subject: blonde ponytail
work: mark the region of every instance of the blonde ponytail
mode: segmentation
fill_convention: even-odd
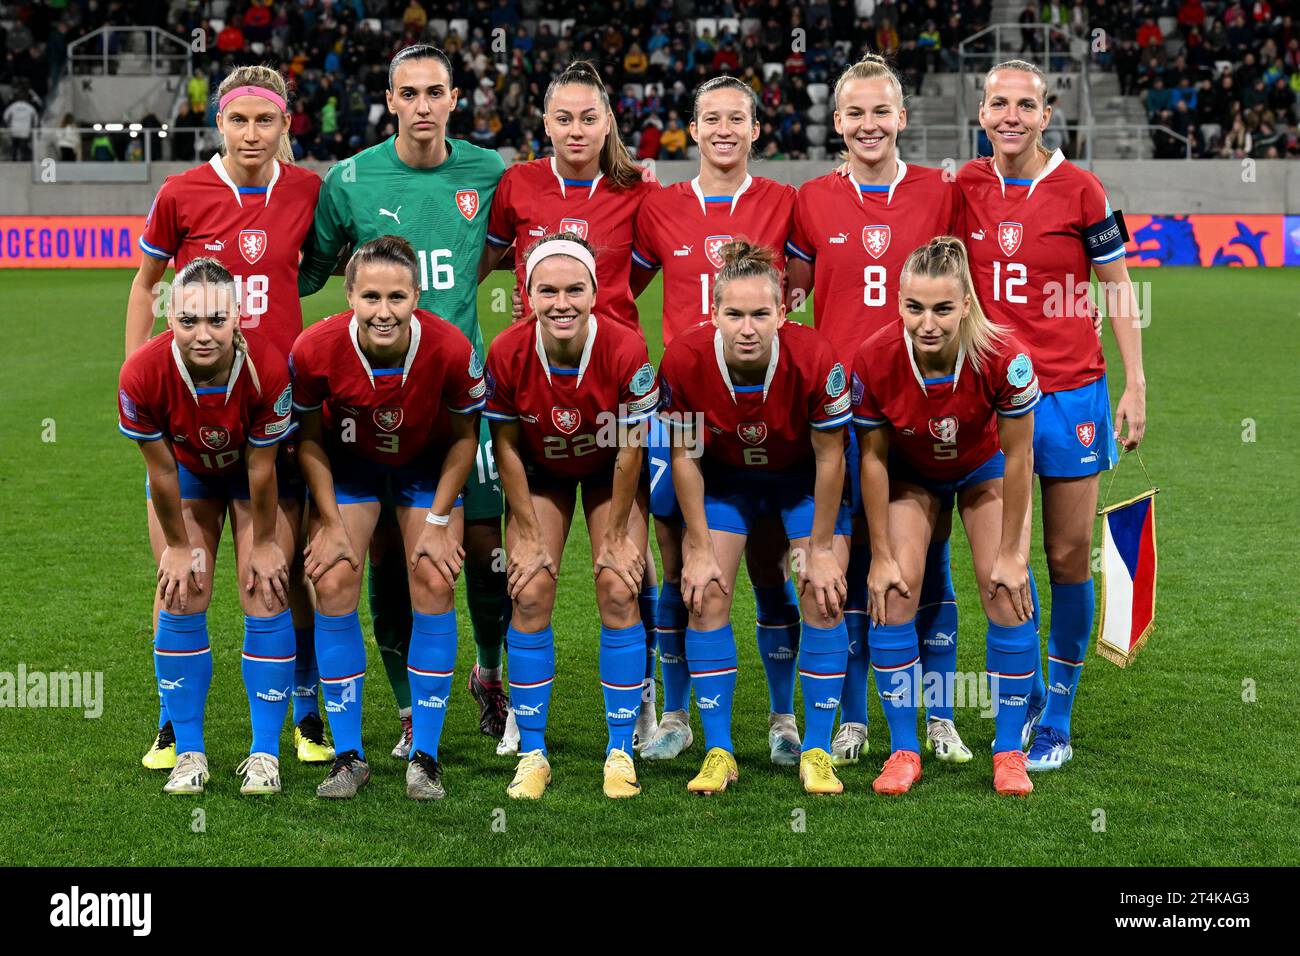
[[[742,238],[727,243],[720,248],[719,255],[724,263],[714,279],[713,306],[715,311],[720,308],[724,290],[734,280],[746,278],[764,278],[771,284],[778,308],[782,301],[782,277],[774,266],[775,256],[770,248],[750,243]]]
[[[859,79],[866,80],[881,78],[887,79],[896,91],[900,109],[904,102],[904,95],[901,81],[897,73],[883,56],[873,53],[867,53],[858,61],[847,67],[836,81],[831,100],[833,109],[838,110],[841,89],[846,82]]]
[[[994,323],[987,317],[978,299],[970,270],[967,252],[961,240],[952,236],[939,236],[911,253],[901,270],[900,283],[910,276],[956,279],[969,301],[969,309],[960,321],[958,339],[966,355],[966,361],[978,372],[982,360],[988,357],[1007,333],[1007,329]]]

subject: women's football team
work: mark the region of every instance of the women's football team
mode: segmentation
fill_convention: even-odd
[[[706,81],[696,93],[690,133],[699,146],[699,176],[663,189],[628,159],[599,73],[575,63],[548,85],[544,120],[556,155],[506,170],[490,205],[478,281],[514,246],[518,292],[514,321],[481,356],[457,322],[417,306],[440,276],[406,237],[381,234],[352,248],[343,274],[348,309],[302,330],[297,254],[310,240],[320,180],[290,162],[287,87],[274,69],[241,66],[217,90],[223,153],[164,184],[145,223],[140,270],[131,288],[118,424],[145,456],[147,524],[157,566],[153,625],[160,728],[143,764],[169,772],[165,793],[202,794],[209,778],[203,717],[213,669],[207,622],[218,543],[229,515],[245,626],[242,666],[253,739],[238,772],[245,795],[280,792],[279,735],[292,702],[296,759],[330,765],[317,796],[350,799],[371,777],[361,733],[366,654],[359,612],[364,560],[383,512],[397,517],[411,606],[406,794],[420,801],[446,796],[439,750],[457,655],[456,585],[465,561],[463,490],[481,454],[479,414],[488,420],[505,516],[509,718],[503,728],[486,702],[504,694],[498,670],[477,667],[470,684],[502,753],[519,756],[508,796],[539,800],[553,779],[546,738],[557,659],[553,617],[561,559],[579,498],[589,532],[607,738],[602,791],[613,799],[641,793],[634,757],[670,761],[693,745],[689,702],[694,695],[706,751],[690,792],[717,794],[739,778],[731,727],[738,654],[730,616],[742,556],[754,588],[758,645],[769,688],[768,744],[772,763],[796,765],[806,792],[842,793],[836,770],[868,752],[867,683],[873,671],[890,738],[876,793],[904,794],[922,778],[921,741],[942,762],[973,760],[954,723],[957,620],[948,542],[954,505],[965,527],[986,622],[986,667],[994,698],[993,785],[998,794],[1028,795],[1030,774],[1071,760],[1070,720],[1095,608],[1088,559],[1100,473],[1143,439],[1146,412],[1138,313],[1124,261],[1122,228],[1096,179],[1040,145],[1050,114],[1043,74],[1012,60],[987,74],[979,116],[995,152],[951,177],[899,159],[896,140],[908,121],[900,81],[882,58],[867,54],[834,84],[834,123],[847,151],[843,166],[796,189],[749,174],[749,154],[759,131],[754,91],[728,76]],[[444,173],[475,155],[473,145],[444,136],[456,94],[441,50],[406,48],[389,71]],[[1044,290],[1092,269],[1103,284],[1126,384],[1112,417],[1096,306],[1049,317]],[[1033,473],[1038,472],[1051,594],[1046,681],[1040,653],[1038,593],[1028,560]],[[650,362],[634,299],[663,270],[665,352],[657,375]],[[150,339],[155,295],[170,260],[177,268],[165,300],[166,330]],[[478,192],[462,189],[446,216],[478,217]],[[787,319],[814,292],[814,328]],[[655,645],[664,688],[663,720],[656,720]],[[796,676],[804,698],[802,737],[793,707]],[[407,167],[413,199],[430,170]],[[652,516],[662,572],[647,547]]]

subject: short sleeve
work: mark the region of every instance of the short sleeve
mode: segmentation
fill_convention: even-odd
[[[659,398],[657,415],[665,425],[675,428],[685,428],[689,422],[687,417],[693,410],[690,406],[690,399],[686,392],[682,367],[688,354],[686,346],[678,341],[669,345],[665,351],[660,365],[658,386]]]
[[[850,393],[853,421],[856,426],[870,430],[884,426],[887,422],[868,386],[868,351],[864,344],[858,350],[854,358],[850,389]]]
[[[515,242],[517,223],[516,211],[511,198],[513,190],[512,184],[517,175],[514,171],[523,168],[516,166],[506,172],[501,178],[490,206],[486,239],[489,244],[502,249],[507,248]]]
[[[486,387],[483,362],[467,338],[453,326],[449,326],[452,333],[451,340],[454,344],[448,359],[450,364],[444,376],[442,400],[449,411],[455,414],[470,415],[484,408]]]
[[[144,227],[139,239],[139,244],[142,251],[151,257],[165,261],[170,260],[179,248],[182,237],[179,223],[177,219],[176,188],[174,178],[168,178],[161,187],[146,218]]]
[[[149,387],[139,361],[128,360],[122,369],[119,380],[119,431],[128,438],[139,441],[154,441],[162,438],[161,415],[155,407],[155,390]]]
[[[485,405],[484,416],[489,419],[499,421],[517,421],[518,413],[515,397],[516,373],[508,367],[507,344],[504,340],[498,338],[488,350],[485,378]]]
[[[788,255],[806,262],[812,262],[815,257],[815,250],[811,238],[810,196],[807,185],[797,193],[790,233],[785,245],[785,250]]]
[[[828,430],[841,427],[851,420],[850,395],[845,367],[836,360],[829,344],[813,331],[812,336],[815,356],[813,380],[809,384],[808,417],[809,424],[816,430]]]
[[[292,409],[300,413],[319,410],[330,393],[325,370],[320,362],[308,330],[300,334],[291,351],[288,361],[288,368],[292,386]]]
[[[260,392],[250,388],[251,400],[250,421],[247,440],[250,445],[257,447],[273,445],[281,441],[296,430],[297,424],[293,416],[292,390],[286,361],[273,349],[268,348],[259,351],[256,361],[256,369]]]
[[[1033,410],[1040,400],[1041,393],[1037,377],[1028,351],[1017,342],[1012,341],[1009,348],[1000,355],[1000,361],[995,364],[994,403],[997,413],[1005,417],[1020,417]]]
[[[618,402],[620,424],[631,425],[646,421],[654,416],[659,403],[660,392],[655,371],[650,363],[645,343],[638,338],[636,348],[628,347],[622,351],[619,373],[620,388]]]
[[[1082,206],[1083,240],[1088,257],[1095,264],[1103,264],[1118,260],[1125,255],[1124,242],[1121,230],[1102,186],[1095,176],[1085,172],[1083,193],[1081,199]]]
[[[643,201],[639,207],[634,221],[633,238],[631,253],[634,264],[644,269],[657,270],[661,268],[661,262],[653,224],[653,215],[648,201]]]

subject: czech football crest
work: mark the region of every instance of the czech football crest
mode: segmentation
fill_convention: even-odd
[[[1014,254],[1020,246],[1023,238],[1023,227],[1021,223],[1015,222],[1000,222],[997,231],[998,244],[1005,255],[1010,256]]]
[[[205,446],[215,451],[221,451],[229,444],[230,438],[228,430],[221,426],[201,426],[199,430],[200,439]]]
[[[463,189],[456,192],[455,199],[458,210],[467,221],[472,221],[476,215],[479,208],[479,197],[476,189]]]
[[[722,269],[724,262],[720,250],[734,238],[730,235],[716,235],[705,238],[705,252],[708,259],[717,269]]]
[[[267,233],[263,230],[251,229],[244,229],[238,233],[238,245],[240,253],[249,264],[255,264],[264,254],[268,245]]]
[[[865,249],[874,259],[879,259],[888,249],[891,237],[891,229],[889,225],[871,225],[863,227],[862,238]]]
[[[1076,424],[1076,435],[1078,439],[1084,447],[1091,447],[1096,437],[1096,428],[1094,423],[1090,421]]]
[[[394,432],[403,422],[403,410],[399,408],[386,407],[376,409],[373,413],[373,420],[378,427],[386,432]]]
[[[956,441],[958,430],[958,419],[954,416],[946,416],[941,418],[931,418],[929,422],[929,430],[932,436],[941,443],[952,443]]]
[[[579,410],[572,408],[552,407],[552,420],[557,429],[567,435],[572,434],[579,426],[581,422],[581,416]]]
[[[572,234],[582,239],[586,240],[588,235],[588,224],[586,220],[577,218],[563,218],[560,223],[559,231],[562,233]]]
[[[737,430],[739,437],[749,445],[760,445],[766,439],[768,432],[766,424],[762,422],[739,423]]]

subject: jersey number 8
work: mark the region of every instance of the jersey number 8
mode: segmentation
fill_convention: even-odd
[[[240,303],[241,327],[246,329],[259,327],[261,317],[268,310],[269,279],[267,275],[253,275],[248,277],[234,276],[236,300]]]
[[[864,270],[864,305],[871,307],[880,307],[886,305],[887,295],[887,269],[882,266],[867,266]]]

